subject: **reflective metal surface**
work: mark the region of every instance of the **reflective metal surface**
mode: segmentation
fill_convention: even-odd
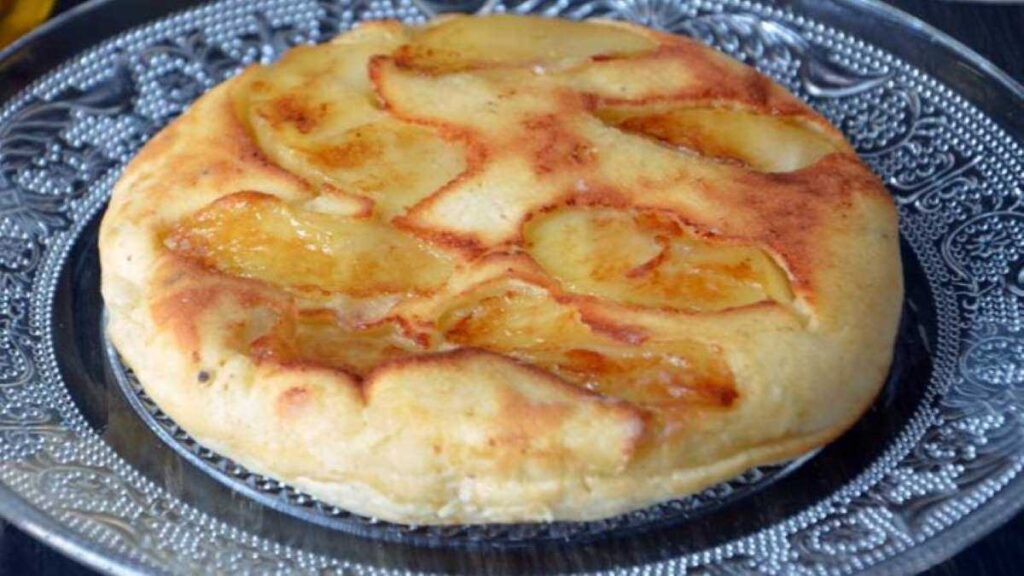
[[[0,52],[0,211],[0,512],[23,528],[92,566],[109,571],[288,571],[360,574],[423,571],[512,573],[610,570],[631,575],[690,572],[849,573],[866,570],[902,572],[920,569],[955,552],[1021,507],[1024,492],[1024,207],[1021,200],[1024,90],[958,44],[903,14],[866,0],[752,2],[741,0],[548,0],[444,3],[421,0],[227,0],[190,9],[187,1],[153,3],[109,0],[89,4]],[[908,292],[896,363],[882,398],[846,436],[798,465],[758,472],[689,499],[600,523],[430,529],[379,523],[321,507],[299,493],[252,475],[197,445],[144,401],[104,344],[95,242],[99,214],[124,162],[155,132],[205,90],[250,62],[271,60],[292,44],[324,40],[360,20],[390,16],[416,22],[453,7],[463,10],[520,11],[577,17],[602,16],[627,19],[700,38],[758,67],[795,91],[842,128],[869,164],[884,178],[900,207]]]

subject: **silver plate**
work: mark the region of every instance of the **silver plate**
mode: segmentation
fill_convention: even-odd
[[[100,43],[41,76],[0,108],[0,513],[31,533],[93,567],[114,572],[299,572],[377,574],[418,571],[506,572],[599,570],[633,574],[746,572],[812,574],[916,570],[943,559],[1005,519],[1024,503],[1024,224],[1021,109],[1024,90],[972,53],[916,21],[867,0],[794,0],[772,4],[737,0],[494,0],[444,5],[464,10],[531,12],[577,18],[600,16],[631,20],[699,38],[756,66],[803,97],[841,128],[888,185],[901,210],[908,297],[896,366],[879,404],[849,436],[804,462],[752,473],[700,495],[602,523],[430,529],[383,524],[325,507],[287,487],[257,477],[195,444],[152,406],[102,343],[95,242],[96,220],[123,165],[143,143],[201,93],[253,61],[270,61],[293,44],[323,40],[361,20],[388,17],[421,22],[440,6],[426,0],[226,0],[169,15],[127,32],[97,33]],[[3,53],[9,60],[23,53],[31,39]],[[130,3],[110,0],[108,10]]]

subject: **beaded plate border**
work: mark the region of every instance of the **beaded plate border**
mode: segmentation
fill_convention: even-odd
[[[1024,461],[1024,214],[1020,144],[957,94],[894,56],[790,11],[743,0],[487,0],[481,10],[530,12],[579,18],[597,16],[625,19],[698,37],[754,65],[799,94],[844,131],[871,166],[884,178],[900,206],[903,234],[923,266],[936,306],[939,323],[932,380],[917,413],[881,457],[856,479],[813,506],[749,536],[702,552],[622,571],[647,574],[683,572],[846,573],[870,567],[968,523],[985,503],[1021,492]],[[71,399],[58,371],[50,324],[56,282],[71,245],[91,217],[101,210],[122,165],[142,143],[202,92],[251,62],[271,60],[290,45],[326,39],[362,20],[385,17],[421,22],[434,8],[427,0],[226,0],[178,14],[118,36],[48,74],[0,108],[0,483],[20,499],[3,507],[41,510],[93,547],[122,559],[105,567],[163,568],[177,572],[290,570],[380,574],[380,569],[311,553],[263,539],[188,506],[133,470],[89,427]]]

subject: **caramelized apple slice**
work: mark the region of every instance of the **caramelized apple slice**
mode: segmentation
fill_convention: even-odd
[[[557,303],[546,290],[530,285],[500,281],[493,284],[475,289],[461,298],[457,298],[448,312],[440,317],[438,325],[447,340],[455,344],[467,346],[478,346],[501,352],[530,348],[557,346],[563,342],[581,342],[593,338],[591,331],[580,319],[579,314],[575,309]]]
[[[527,351],[525,355],[531,362],[545,367],[566,380],[607,396],[619,398],[644,407],[666,409],[695,404],[723,407],[729,407],[738,397],[731,372],[724,361],[712,348],[693,342],[673,342],[659,353],[601,347]]]
[[[329,185],[372,199],[378,212],[386,217],[398,214],[452,180],[465,169],[464,155],[459,146],[447,142],[430,129],[389,118],[384,118],[327,138],[295,142],[288,146],[277,147],[282,141],[265,147],[276,150],[271,154],[280,165],[317,183]]]
[[[395,113],[428,123],[452,126],[467,134],[481,152],[472,170],[438,195],[412,208],[404,223],[421,230],[441,231],[465,237],[485,246],[511,241],[519,233],[520,223],[529,212],[562,197],[585,177],[601,177],[602,161],[591,135],[601,138],[609,150],[622,140],[631,140],[671,156],[677,154],[645,139],[627,135],[600,122],[587,113],[585,98],[561,90],[549,84],[529,84],[521,81],[523,71],[509,71],[431,76],[400,68],[391,60],[375,61],[374,76],[381,97]],[[599,132],[595,134],[584,132],[588,124]]]
[[[314,132],[313,128],[342,131],[364,122],[364,116],[377,110],[368,70],[369,61],[375,56],[391,53],[407,40],[406,28],[396,22],[375,22],[362,25],[328,44],[317,46],[297,46],[287,51],[279,61],[271,65],[252,69],[233,95],[243,118],[252,113],[269,121],[281,121],[295,128],[306,128],[308,133]],[[308,105],[301,108],[305,111],[318,114],[331,121],[313,123],[297,121],[303,119],[298,114],[287,115],[289,106],[287,101]]]
[[[475,291],[442,317],[439,325],[449,342],[505,354],[543,368],[581,387],[643,406],[665,409],[685,405],[729,406],[737,397],[730,370],[718,353],[708,346],[692,341],[646,342],[643,350],[617,342],[594,332],[583,322],[575,309],[557,302],[545,291],[533,287],[499,283],[486,289]]]
[[[414,239],[386,225],[363,219],[327,215],[291,206],[273,196],[252,192],[241,192],[219,199],[177,225],[166,238],[165,243],[171,250],[196,259],[208,266],[228,274],[261,280],[295,290],[339,292],[355,296],[373,296],[388,293],[427,292],[443,283],[453,269],[447,259]]]
[[[566,290],[635,305],[670,308],[695,312],[714,311],[743,306],[767,300],[788,302],[793,298],[785,275],[763,250],[702,239],[687,231],[671,220],[653,213],[631,212],[598,207],[586,208],[568,207],[538,216],[527,223],[524,234],[528,251],[543,269],[561,283]]]
[[[668,144],[706,156],[740,163],[765,172],[785,172],[797,170],[813,164],[827,154],[847,151],[848,147],[841,139],[826,133],[824,129],[806,120],[739,109],[701,107],[652,112],[633,111],[627,108],[602,110],[597,113],[605,121],[623,130],[650,136]]]
[[[426,28],[415,36],[411,42],[396,53],[400,65],[436,73],[442,73],[495,66],[553,63],[582,60],[595,56],[621,56],[649,51],[656,46],[655,42],[639,34],[622,28],[600,23],[581,23],[560,19],[540,19],[509,15],[494,15],[485,17],[453,16]]]
[[[446,141],[433,130],[392,118],[378,108],[368,75],[368,61],[375,55],[388,53],[401,44],[404,36],[390,27],[379,25],[360,29],[360,42],[347,42],[317,47],[296,47],[275,65],[258,71],[238,92],[239,105],[260,148],[276,163],[326,189],[334,188],[373,199],[378,211],[387,217],[398,213],[443,185],[464,170],[463,152]]]
[[[243,118],[249,121],[256,137],[263,144],[275,143],[271,136],[292,142],[305,138],[321,138],[345,131],[384,115],[377,107],[367,71],[369,61],[373,56],[390,52],[401,43],[398,37],[382,33],[364,43],[317,46],[300,46],[290,50],[278,63],[252,71],[235,92],[236,104]]]
[[[707,89],[700,66],[707,68],[702,61],[691,58],[679,57],[675,54],[658,53],[634,57],[588,62],[560,71],[555,71],[557,80],[567,86],[606,101],[623,102],[637,102],[656,101],[695,93]]]
[[[387,361],[426,352],[417,343],[407,337],[397,322],[382,322],[369,326],[343,327],[334,313],[327,310],[309,310],[290,317],[284,317],[267,333],[252,343],[250,353],[259,360],[267,360],[283,364],[307,364],[335,368],[359,377],[364,377],[376,367]]]

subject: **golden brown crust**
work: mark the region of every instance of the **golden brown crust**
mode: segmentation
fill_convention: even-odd
[[[156,403],[201,442],[249,466],[353,511],[397,521],[436,523],[599,518],[688,493],[754,466],[794,456],[833,439],[854,422],[872,401],[888,369],[902,291],[895,209],[885,190],[827,121],[759,73],[690,40],[620,23],[571,25],[499,17],[447,19],[419,31],[390,22],[365,25],[321,47],[301,47],[269,70],[256,67],[212,90],[148,144],[124,171],[101,227],[100,246],[110,337]],[[393,174],[373,172],[375,159],[386,157],[383,165],[424,167]],[[515,41],[528,28],[534,44]]]

